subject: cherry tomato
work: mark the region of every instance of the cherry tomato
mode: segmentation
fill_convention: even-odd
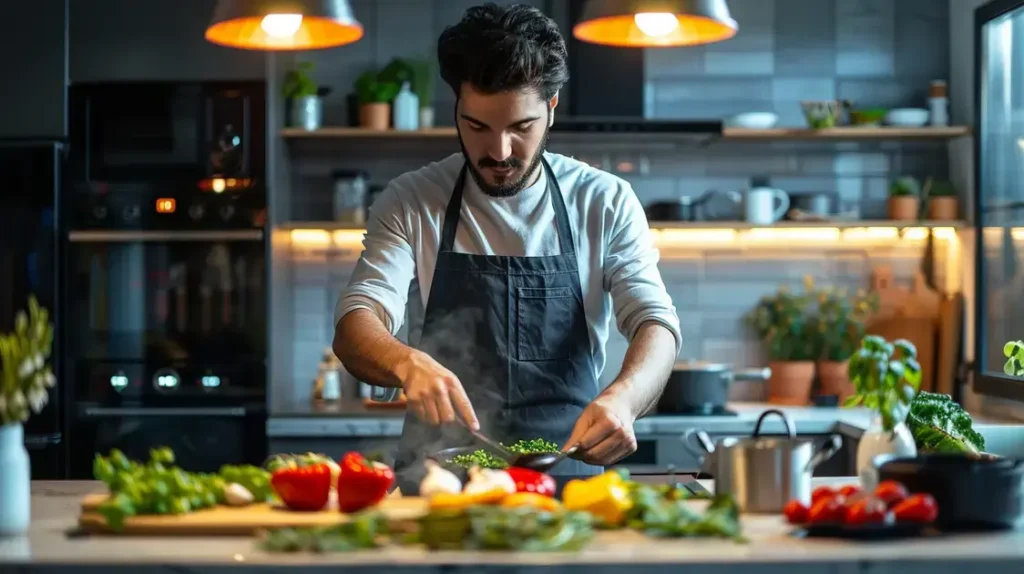
[[[892,515],[889,513],[887,505],[883,500],[875,497],[863,497],[847,508],[845,516],[845,523],[848,525],[857,526],[869,524],[882,524],[890,520]]]
[[[838,497],[822,497],[816,503],[812,504],[807,517],[807,522],[811,524],[820,524],[841,523],[845,516],[845,509],[842,501]]]
[[[889,480],[881,482],[876,488],[874,492],[875,496],[881,499],[891,508],[906,499],[910,495],[904,485],[898,482]]]
[[[845,485],[839,489],[838,493],[851,499],[855,497],[861,493],[861,488],[855,485]]]
[[[791,524],[803,524],[807,522],[809,509],[808,507],[798,500],[792,500],[786,504],[783,510],[783,513],[787,521]]]
[[[811,500],[812,506],[821,500],[825,498],[830,498],[836,495],[836,491],[828,486],[821,486],[813,491]]]
[[[922,493],[912,495],[896,505],[891,509],[897,522],[910,522],[924,524],[929,524],[935,521],[938,515],[938,506],[933,496],[929,494]]]

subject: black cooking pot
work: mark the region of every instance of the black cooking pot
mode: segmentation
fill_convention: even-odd
[[[734,380],[765,381],[771,376],[770,368],[747,369],[734,372],[727,364],[694,361],[690,360],[676,363],[663,393],[658,402],[657,414],[690,414],[694,413],[707,414],[712,413],[723,408],[727,402],[731,385]]]
[[[915,457],[892,457],[878,465],[879,481],[892,480],[902,483],[911,493],[929,493],[935,498],[939,511],[936,525],[942,530],[998,530],[1015,528],[1024,512],[1024,461],[985,455],[980,458],[954,454],[925,454]]]

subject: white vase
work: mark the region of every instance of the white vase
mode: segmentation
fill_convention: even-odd
[[[903,423],[899,423],[893,431],[885,431],[882,426],[881,418],[876,416],[869,427],[860,438],[857,450],[857,473],[865,490],[872,490],[877,486],[878,480],[877,470],[874,465],[874,458],[880,455],[889,455],[913,457],[917,455],[916,444],[908,427]]]
[[[419,129],[429,129],[434,127],[434,109],[431,107],[421,107],[419,110]]]
[[[0,427],[0,537],[20,535],[27,531],[30,521],[30,480],[31,476],[29,456],[24,443],[23,428],[21,424],[9,424]]]

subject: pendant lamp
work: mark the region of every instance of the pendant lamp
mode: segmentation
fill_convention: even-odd
[[[356,19],[348,0],[218,0],[214,12],[213,19],[205,34],[205,38],[211,43],[236,48],[256,50],[311,50],[329,48],[354,43],[364,35],[363,27]]]
[[[574,36],[583,42],[618,47],[667,47],[690,46],[718,42],[732,37],[738,32],[738,23],[731,17],[726,0],[587,0],[580,20],[573,29]]]

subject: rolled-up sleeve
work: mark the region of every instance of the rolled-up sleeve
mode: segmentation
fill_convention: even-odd
[[[607,229],[606,249],[604,259],[604,287],[611,296],[618,330],[627,340],[631,340],[644,322],[654,321],[661,324],[671,331],[675,337],[677,354],[681,349],[682,341],[678,315],[666,288],[658,267],[659,253],[654,244],[651,232],[641,204],[629,185],[624,182],[615,197],[610,216],[611,222]]]
[[[347,314],[357,309],[366,309],[375,313],[394,336],[402,328],[410,285],[415,273],[415,258],[411,243],[409,231],[411,227],[406,207],[401,199],[398,181],[392,181],[373,204],[363,243],[364,248],[347,286],[340,295],[335,310],[335,324]]]

